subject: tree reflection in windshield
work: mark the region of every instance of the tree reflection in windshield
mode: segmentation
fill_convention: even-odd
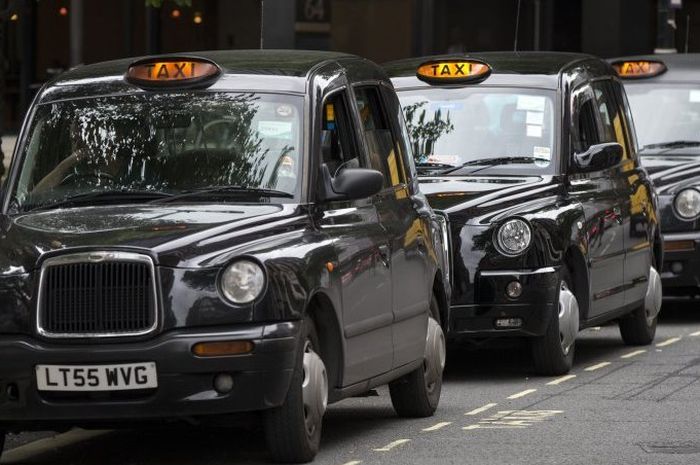
[[[282,95],[219,93],[135,95],[71,100],[39,106],[24,150],[25,156],[15,194],[15,204],[45,205],[78,195],[102,190],[112,192],[146,191],[176,193],[194,189],[233,185],[243,187],[273,189],[295,194],[301,158],[301,99]]]
[[[428,155],[433,153],[435,142],[443,135],[449,134],[454,130],[454,126],[451,121],[449,112],[443,117],[442,110],[439,109],[434,112],[433,118],[426,121],[426,109],[424,108],[429,102],[424,101],[404,106],[404,113],[407,127],[412,143],[414,156],[417,158],[415,162],[423,163],[428,161]]]

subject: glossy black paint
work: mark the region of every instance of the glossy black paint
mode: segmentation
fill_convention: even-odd
[[[660,225],[666,246],[664,252],[664,264],[661,275],[665,299],[700,299],[700,218],[685,220],[675,213],[674,202],[676,194],[686,188],[700,189],[700,147],[647,147],[641,153],[641,161],[656,189],[658,196]],[[631,85],[662,84],[672,87],[676,85],[685,86],[692,84],[700,86],[700,54],[684,54],[643,55],[613,58],[610,62],[630,60],[656,60],[666,64],[667,71],[655,77],[623,81],[626,87]],[[693,247],[684,247],[679,251],[674,244],[692,242]]]
[[[353,85],[373,86],[380,91],[392,129],[401,134],[400,107],[391,83],[379,66],[355,56],[322,52],[271,51],[241,51],[196,53],[219,64],[224,74],[208,91],[267,91],[299,94],[305,97],[306,128],[302,194],[300,203],[253,203],[184,200],[180,203],[95,206],[11,214],[4,198],[0,227],[0,392],[10,383],[19,386],[18,399],[0,395],[0,428],[37,429],[118,419],[195,416],[269,408],[282,404],[298,349],[300,320],[308,314],[315,319],[329,376],[331,402],[393,380],[417,367],[423,359],[430,298],[435,293],[446,316],[450,294],[447,245],[442,242],[441,223],[420,191],[404,140],[395,148],[407,173],[404,182],[362,199],[324,200],[321,187],[321,126],[323,102],[330,95],[345,94],[351,103]],[[38,272],[44,260],[67,253],[100,250],[130,251],[149,255],[156,264],[160,319],[158,330],[146,336],[103,339],[44,340],[35,325]],[[43,398],[36,388],[34,365],[43,363],[88,364],[142,361],[157,361],[161,384],[156,393],[130,399],[84,399],[64,405],[61,400]],[[64,99],[148,92],[124,81],[124,72],[133,59],[79,67],[60,76],[41,90],[33,105]],[[241,256],[262,263],[267,277],[266,291],[253,304],[236,306],[221,298],[217,280],[224,267]],[[251,339],[257,347],[250,355],[202,359],[191,354],[191,347],[198,341]],[[228,396],[212,391],[212,376],[222,371],[234,374],[235,388]],[[21,133],[7,185],[16,182],[23,154]],[[358,141],[360,166],[368,166],[368,149]],[[359,115],[353,103],[353,127],[359,140]],[[31,123],[31,109],[23,127]]]
[[[647,272],[654,256],[661,257],[661,241],[652,184],[637,158],[636,143],[624,97],[616,94],[615,100],[620,106],[626,151],[623,159],[598,169],[582,169],[574,163],[573,130],[574,94],[598,82],[622,92],[619,82],[612,68],[607,63],[586,54],[483,52],[458,57],[462,59],[473,58],[488,63],[494,70],[489,77],[475,86],[548,89],[556,91],[559,100],[557,136],[559,160],[554,160],[558,174],[550,176],[522,175],[515,170],[506,175],[477,174],[465,176],[441,175],[435,170],[421,178],[421,187],[433,207],[449,215],[453,255],[453,288],[448,333],[451,337],[541,336],[558,310],[558,289],[562,267],[568,267],[580,305],[580,326],[585,327],[614,319],[641,305],[646,290]],[[516,257],[502,255],[494,245],[494,237],[500,225],[509,218],[524,218],[532,227],[532,243],[524,253]],[[440,57],[424,57],[385,65],[399,93],[405,89],[430,88],[414,76],[418,64]],[[495,326],[496,318],[522,317],[524,324],[520,329],[500,329]],[[508,299],[504,287],[512,280],[519,280],[525,289],[519,299]],[[470,86],[456,85],[449,87],[456,93]]]

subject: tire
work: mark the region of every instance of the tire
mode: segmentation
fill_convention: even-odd
[[[660,302],[661,296],[655,297],[650,297],[648,289],[644,304],[643,304],[628,315],[619,320],[619,328],[624,344],[632,346],[638,346],[649,345],[653,342],[655,338],[658,319],[658,309],[651,309],[650,306],[660,306]],[[650,270],[650,281],[649,289],[651,290],[654,284],[660,287],[660,282],[653,281],[660,279],[656,270],[654,261]],[[654,303],[653,300],[659,300]]]
[[[303,322],[300,349],[288,392],[282,406],[265,411],[264,422],[267,444],[272,460],[277,462],[294,463],[304,463],[312,461],[318,452],[320,443],[323,417],[327,405],[328,389],[327,372],[319,354],[319,341],[313,321],[307,317]]]
[[[552,317],[544,335],[533,339],[531,344],[533,360],[536,374],[547,376],[554,376],[567,374],[572,369],[575,350],[575,341],[579,323],[579,311],[578,302],[571,286],[571,279],[568,270],[562,267],[558,297],[557,313]]]
[[[4,450],[5,442],[6,438],[6,434],[4,431],[0,431],[0,457],[1,457]]]
[[[444,334],[440,325],[439,316],[439,306],[437,300],[433,295],[431,302],[431,314],[429,318],[428,331],[426,338],[426,351],[423,364],[418,368],[389,384],[390,395],[393,407],[400,417],[413,418],[420,418],[432,416],[436,410],[440,399],[442,384],[442,375],[445,364],[446,345]]]

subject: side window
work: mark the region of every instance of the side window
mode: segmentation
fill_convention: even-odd
[[[576,90],[573,94],[572,125],[572,142],[574,153],[582,153],[586,151],[593,145],[600,143],[601,138],[596,116],[596,103],[592,92],[586,87]]]
[[[397,143],[387,119],[385,107],[382,102],[378,87],[359,87],[354,90],[364,136],[368,150],[369,159],[371,168],[380,171],[384,176],[384,187],[396,186],[405,183],[404,169]]]
[[[616,100],[610,82],[606,81],[600,81],[593,84],[593,88],[596,98],[602,126],[601,142],[618,142],[623,148],[623,159],[629,159],[629,153],[625,122],[621,109]]]
[[[350,167],[360,167],[360,162],[349,111],[346,98],[346,93],[341,91],[327,98],[323,105],[322,112],[321,150],[323,161],[327,166],[332,176],[336,175],[339,170]]]
[[[617,103],[620,109],[620,113],[624,116],[623,120],[626,131],[630,158],[637,159],[638,144],[630,105],[625,91],[621,83],[614,81],[611,84],[614,92],[617,98]]]

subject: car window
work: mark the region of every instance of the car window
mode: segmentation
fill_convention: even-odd
[[[596,116],[596,108],[597,104],[592,93],[588,87],[583,87],[573,91],[572,127],[571,134],[573,151],[576,153],[582,153],[586,151],[593,145],[600,143],[600,131]]]
[[[601,138],[601,142],[618,142],[623,148],[623,159],[629,159],[630,155],[626,133],[625,120],[620,106],[614,96],[610,81],[599,81],[592,84],[597,101],[600,118],[602,125]]]
[[[385,108],[380,97],[379,89],[371,86],[355,88],[355,96],[361,121],[364,137],[369,154],[370,167],[381,172],[384,176],[384,187],[395,186],[405,183],[405,176],[400,158],[397,154],[397,144],[387,120]]]
[[[361,166],[361,162],[355,139],[345,92],[341,91],[329,96],[323,104],[322,113],[321,150],[323,162],[328,168],[331,176],[335,176],[341,170],[345,168],[356,168]]]

